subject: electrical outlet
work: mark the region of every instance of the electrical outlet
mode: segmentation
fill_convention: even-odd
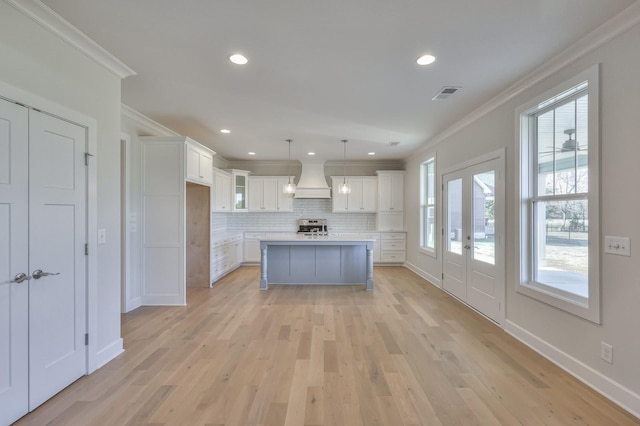
[[[600,355],[603,360],[611,364],[612,364],[613,354],[613,346],[604,342],[601,342],[601,353]]]

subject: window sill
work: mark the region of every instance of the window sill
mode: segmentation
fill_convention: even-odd
[[[535,282],[523,282],[515,285],[517,292],[582,318],[600,325],[600,320],[599,307],[590,307],[588,299],[583,297],[566,292]]]

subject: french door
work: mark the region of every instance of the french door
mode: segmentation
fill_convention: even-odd
[[[444,236],[443,241],[443,288],[450,293],[486,316],[499,323],[504,319],[504,213],[504,183],[501,158],[493,158],[443,175]]]
[[[87,141],[85,128],[37,111],[0,99],[0,408],[0,424],[10,423],[38,406],[72,382],[86,373],[86,259],[85,255],[86,233],[86,170],[84,156]]]

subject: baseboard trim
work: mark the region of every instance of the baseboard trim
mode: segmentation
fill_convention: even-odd
[[[406,262],[404,266],[421,277],[437,288],[441,288],[441,280],[424,270],[409,262]]]
[[[527,346],[593,389],[635,416],[640,418],[640,395],[630,390],[587,365],[571,356],[519,326],[511,321],[506,320],[503,327],[506,332]]]
[[[112,360],[125,351],[123,345],[123,340],[124,339],[120,338],[115,341],[103,349],[97,352],[96,357],[96,367],[94,371],[100,368],[105,365]],[[92,373],[93,371],[88,372]]]

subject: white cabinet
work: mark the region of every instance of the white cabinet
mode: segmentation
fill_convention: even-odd
[[[383,212],[403,212],[404,194],[404,171],[378,171],[378,211]]]
[[[335,213],[347,212],[368,213],[376,212],[377,206],[377,177],[346,177],[347,180],[351,187],[351,194],[340,194],[337,190],[333,191],[332,198],[332,211]],[[338,188],[344,178],[335,176],[332,179],[332,188]]]
[[[213,184],[213,151],[186,137],[186,179],[193,182],[209,185]]]
[[[383,231],[389,231],[393,230],[400,231],[404,230],[404,215],[403,211],[404,197],[404,171],[378,171],[378,214],[377,216],[378,230]]]
[[[250,187],[249,182],[249,171],[230,169],[231,174],[232,192],[231,190],[232,198],[231,203],[233,212],[248,212],[248,192]]]
[[[215,235],[212,237],[211,252],[211,285],[227,274],[239,267],[243,260],[243,236],[240,232],[234,235]]]
[[[292,198],[292,194],[284,194],[281,187],[288,182],[288,178],[284,177],[250,177],[248,204],[249,211],[254,212],[289,212],[293,211]]]
[[[380,263],[404,263],[406,259],[406,233],[402,232],[382,232],[380,235]]]
[[[244,252],[243,261],[246,263],[258,263],[261,261],[260,244],[260,240],[265,238],[266,234],[259,232],[245,232],[244,237]]]
[[[231,203],[231,174],[219,169],[214,169],[214,177],[213,194],[212,211],[217,212],[232,212]]]
[[[191,140],[185,137],[141,137],[142,155],[142,250],[142,292],[141,297],[143,305],[186,305],[186,258],[187,251],[186,224],[189,219],[186,165],[186,157],[190,151],[186,149],[187,145],[193,145]],[[196,203],[206,208],[206,215],[210,215],[210,188],[206,189],[206,201]],[[204,245],[205,250],[209,251],[208,243]]]

